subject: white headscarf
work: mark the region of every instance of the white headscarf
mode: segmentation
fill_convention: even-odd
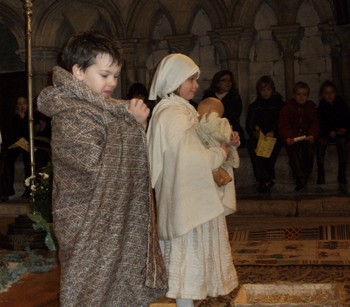
[[[199,77],[200,70],[199,67],[195,64],[193,60],[187,56],[179,53],[175,54],[171,54],[165,57],[159,64],[155,73],[150,90],[149,99],[152,100],[156,100],[158,96],[163,99],[164,98],[168,98],[170,94],[176,90],[180,85],[190,77],[197,73]]]

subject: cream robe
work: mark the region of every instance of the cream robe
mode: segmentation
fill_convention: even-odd
[[[197,134],[198,124],[197,111],[186,100],[174,94],[170,94],[169,99],[162,99],[158,105],[154,108],[147,135],[149,146],[151,165],[152,186],[155,190],[157,202],[159,238],[163,240],[169,240],[184,235],[194,228],[222,214],[224,210],[213,179],[211,160],[218,167],[225,161],[226,153],[221,147],[205,148]]]

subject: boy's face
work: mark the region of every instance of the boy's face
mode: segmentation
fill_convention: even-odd
[[[297,88],[296,91],[295,96],[295,100],[300,104],[304,104],[308,101],[309,93],[309,89],[305,88]]]
[[[106,98],[110,98],[112,94],[117,85],[117,83],[121,68],[121,65],[117,63],[112,63],[111,55],[105,54],[99,54],[96,58],[95,64],[91,65],[84,71],[76,65],[73,66],[73,74],[77,79],[83,81],[94,93],[100,94]]]
[[[323,98],[328,102],[330,103],[334,102],[334,101],[336,98],[336,92],[334,87],[330,86],[326,86],[323,91],[322,94],[323,94]]]

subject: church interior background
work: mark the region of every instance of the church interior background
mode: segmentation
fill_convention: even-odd
[[[123,63],[121,77],[114,97],[125,98],[128,87],[135,82],[141,82],[148,86],[157,63],[167,54],[177,52],[189,55],[201,67],[200,88],[195,98],[197,102],[201,99],[203,91],[210,86],[212,75],[222,69],[230,69],[233,73],[243,102],[242,125],[245,120],[249,104],[256,98],[255,83],[261,75],[269,75],[273,78],[277,90],[286,100],[292,97],[294,82],[306,81],[311,87],[310,99],[318,103],[318,88],[323,81],[329,79],[334,81],[340,94],[350,104],[350,0],[154,0],[33,0],[32,29],[33,90],[34,97],[46,86],[50,84],[50,74],[62,46],[70,36],[86,30],[94,29],[115,37],[121,42],[123,50]],[[17,97],[27,94],[25,13],[22,0],[0,0],[0,129],[3,133],[3,149],[10,145],[5,135],[14,112]],[[347,196],[330,209],[324,200],[320,208],[315,202],[301,205],[300,200],[284,201],[283,205],[275,200],[254,202],[242,199],[239,208],[243,214],[259,215],[268,213],[274,216],[289,216],[316,213],[322,219],[328,216],[347,218],[350,214],[349,197]],[[254,181],[248,154],[240,150],[242,168],[237,170],[237,191],[242,191]],[[277,170],[281,184],[290,184],[292,178],[288,165],[286,153],[278,161]],[[302,271],[284,271],[285,276],[299,275]],[[327,167],[330,172],[335,167],[332,161]],[[270,223],[259,219],[252,223]],[[245,194],[252,193],[249,188]],[[281,188],[283,193],[289,190]]]

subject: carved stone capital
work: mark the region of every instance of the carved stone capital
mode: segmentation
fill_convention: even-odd
[[[135,54],[137,50],[137,39],[128,39],[126,40],[120,40],[120,42],[122,46],[123,53],[123,57],[125,60],[127,64],[133,64],[135,61]]]
[[[341,44],[342,51],[348,53],[350,53],[350,25],[349,24],[345,25],[337,26],[335,29],[337,37],[338,37]]]
[[[272,35],[276,41],[284,57],[294,57],[294,55],[300,48],[300,42],[303,36],[304,32],[304,28],[297,24],[292,25],[274,26],[271,27]]]
[[[56,65],[57,61],[57,57],[60,51],[60,48],[54,47],[44,47],[38,46],[40,47],[33,47],[32,50],[32,59],[33,67],[36,73],[41,73],[45,74],[49,71],[51,71],[53,66]],[[16,53],[21,57],[22,61],[26,60],[27,53],[26,55],[26,49],[19,49]]]
[[[208,34],[210,38],[213,45],[218,48],[224,48],[228,58],[238,58],[239,48],[239,41],[240,41],[243,29],[240,27],[233,27],[235,28],[216,29],[212,31],[208,32]]]
[[[185,54],[189,53],[193,47],[198,37],[192,34],[182,34],[184,35],[166,36],[165,38],[167,41],[171,52],[177,52]]]

